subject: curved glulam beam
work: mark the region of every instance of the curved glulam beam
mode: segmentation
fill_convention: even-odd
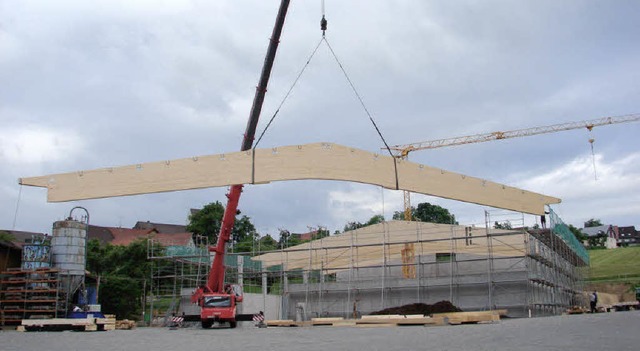
[[[390,189],[397,189],[521,212],[540,215],[544,214],[544,205],[558,203],[560,199],[407,161],[397,160],[397,180],[394,158],[331,143],[314,143],[310,144],[256,150],[239,152],[224,154],[203,156],[167,161],[50,175],[19,179],[20,184],[48,188],[48,202],[59,202],[204,188],[226,186],[237,184],[259,184],[277,181],[315,179],[349,181],[378,185]]]

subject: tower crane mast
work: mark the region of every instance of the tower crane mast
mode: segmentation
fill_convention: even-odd
[[[401,145],[390,146],[390,149],[394,151],[394,157],[401,159],[407,159],[410,152],[421,150],[453,146],[497,140],[551,133],[576,129],[585,128],[590,131],[595,127],[622,123],[635,122],[640,120],[640,114],[629,114],[629,115],[606,117],[592,120],[571,122],[537,127],[506,131],[501,131],[449,138],[426,141]],[[411,220],[411,214],[410,193],[404,190],[404,216],[405,220]],[[594,140],[590,138],[590,143]]]

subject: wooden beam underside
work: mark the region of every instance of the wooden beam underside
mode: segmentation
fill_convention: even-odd
[[[397,174],[394,165],[394,158],[332,143],[315,143],[302,145],[255,150],[255,155],[250,151],[196,157],[167,161],[25,178],[20,178],[20,184],[48,188],[48,202],[59,202],[163,192],[226,186],[237,184],[259,184],[277,181],[314,179],[358,182],[382,186],[388,189],[406,190],[417,193],[538,215],[544,214],[544,205],[559,203],[560,199],[407,161],[397,160]]]

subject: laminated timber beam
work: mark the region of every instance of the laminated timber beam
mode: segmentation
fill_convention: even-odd
[[[19,179],[20,184],[48,188],[48,202],[60,202],[173,191],[227,186],[235,184],[261,184],[277,181],[313,179],[347,181],[378,185],[389,189],[402,190],[526,213],[543,215],[545,205],[559,203],[560,199],[512,187],[403,160],[394,161],[394,158],[332,143],[313,143],[307,144],[203,156],[166,161],[42,176]]]

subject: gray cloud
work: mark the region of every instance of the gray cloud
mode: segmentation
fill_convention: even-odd
[[[154,2],[0,1],[0,125],[0,185],[0,228],[11,228],[18,203],[17,230],[48,231],[53,220],[64,218],[73,204],[88,206],[95,224],[132,226],[137,220],[184,223],[189,208],[224,199],[224,188],[47,205],[44,190],[18,187],[18,177],[234,151],[239,148],[277,8],[278,1],[176,1],[160,4]],[[482,2],[367,1],[326,1],[330,42],[389,143],[397,144],[500,130],[515,129],[638,112],[640,50],[636,44],[640,30],[634,21],[640,5],[625,1],[603,4],[590,1]],[[600,204],[624,202],[629,209],[640,206],[631,183],[628,189],[612,186],[638,172],[634,165],[620,161],[638,151],[638,123],[540,136],[412,153],[414,161],[565,198],[558,210],[570,222],[577,225],[593,216],[621,225],[640,225],[632,210],[605,211]],[[324,141],[336,142],[376,152],[383,145],[326,47],[322,46],[260,145],[266,147]],[[383,204],[380,188],[336,182],[302,181],[246,187],[239,207],[265,232],[284,227],[297,231],[319,225],[341,230],[347,215],[364,222]],[[320,38],[318,3],[293,2],[286,22],[259,129],[265,125]],[[474,223],[482,220],[484,207],[415,195],[415,202],[430,201],[448,206],[462,220]],[[589,138],[594,138],[600,167],[613,170],[602,174],[596,185],[590,182]],[[538,178],[556,172],[568,172],[568,165],[583,167],[578,180],[557,183],[559,178]],[[400,194],[386,190],[384,204],[387,216],[402,206]],[[584,187],[604,189],[576,196]]]

